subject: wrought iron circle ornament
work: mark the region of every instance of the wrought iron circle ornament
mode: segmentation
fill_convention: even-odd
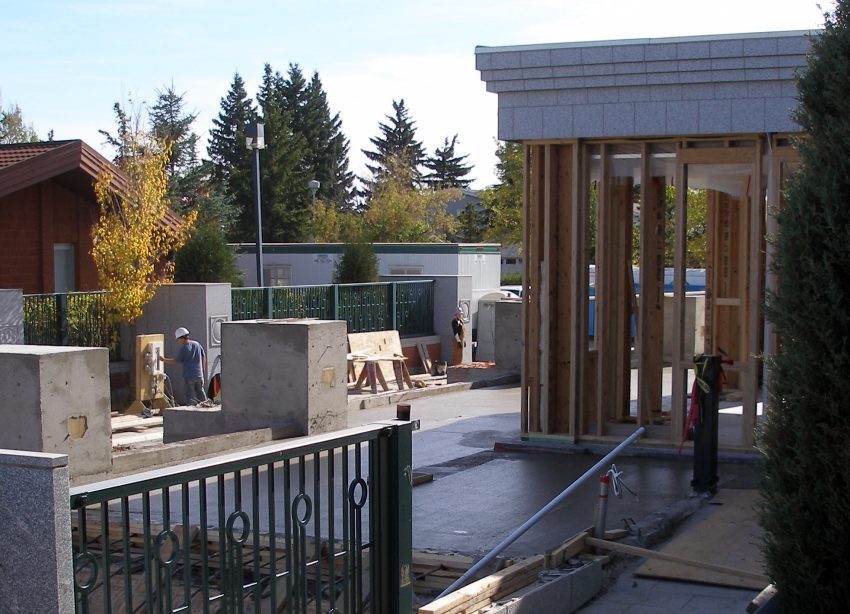
[[[350,504],[354,506],[356,509],[360,509],[365,505],[368,493],[368,487],[366,481],[362,478],[357,478],[350,483],[348,491],[348,496]],[[361,490],[359,500],[356,496],[358,486]]]
[[[291,513],[294,522],[303,527],[307,525],[312,516],[312,501],[310,497],[304,493],[299,493],[293,500],[291,507]],[[304,511],[303,515],[299,516],[298,509],[302,501],[304,502]]]
[[[226,523],[226,535],[228,540],[234,544],[245,544],[250,534],[250,519],[246,512],[238,510],[230,514]],[[234,532],[235,524],[237,520],[242,520],[242,530],[241,535],[237,538]]]
[[[91,590],[94,586],[98,577],[98,565],[96,557],[91,552],[81,552],[74,557],[74,582],[77,591],[85,593]],[[87,581],[83,583],[79,583],[79,577],[84,570],[88,570],[90,575]]]
[[[155,544],[156,557],[159,563],[167,567],[173,566],[176,562],[180,552],[178,537],[174,531],[169,529],[161,531],[156,537],[154,542]],[[171,555],[166,561],[162,557],[165,547],[170,544],[171,548]]]

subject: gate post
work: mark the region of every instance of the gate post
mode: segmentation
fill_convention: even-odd
[[[74,612],[74,568],[72,559],[68,459],[67,455],[9,450],[0,450],[0,487],[3,491],[4,517],[0,527],[0,569],[4,578],[0,585],[0,603],[5,612]]]
[[[370,462],[373,484],[372,502],[376,509],[370,510],[370,533],[374,543],[371,575],[374,612],[381,614],[392,614],[412,611],[412,432],[416,422],[396,420],[387,422],[387,427],[378,439]]]

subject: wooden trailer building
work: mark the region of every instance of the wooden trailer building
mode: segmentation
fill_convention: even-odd
[[[703,339],[702,351],[726,358],[727,387],[742,400],[743,408],[739,446],[752,447],[757,405],[764,377],[761,357],[772,350],[761,307],[770,280],[768,236],[772,229],[771,205],[780,202],[782,180],[798,161],[790,142],[799,129],[792,116],[796,103],[795,73],[805,67],[810,32],[767,33],[504,47],[477,47],[476,63],[488,90],[498,95],[498,138],[522,143],[525,163],[522,418],[523,438],[573,441],[619,439],[638,425],[647,426],[648,440],[677,445],[682,435],[696,335]],[[691,296],[685,292],[685,272],[690,267],[705,268],[705,290],[693,315],[688,312]],[[665,289],[665,270],[672,270],[672,284]]]

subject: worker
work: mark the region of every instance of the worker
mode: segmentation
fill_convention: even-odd
[[[184,327],[180,327],[175,330],[174,336],[177,343],[180,347],[175,358],[170,358],[160,355],[159,360],[167,364],[182,364],[182,374],[185,386],[186,399],[189,405],[197,405],[207,399],[204,389],[204,376],[207,366],[206,352],[199,342],[189,339],[189,331]]]
[[[456,311],[452,320],[452,346],[453,350],[450,365],[454,366],[463,362],[463,349],[466,345],[465,336],[465,330],[463,320],[463,312],[459,307]]]

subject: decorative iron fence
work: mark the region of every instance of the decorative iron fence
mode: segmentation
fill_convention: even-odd
[[[110,325],[104,300],[105,292],[78,292],[80,293],[36,294],[23,296],[24,341],[28,344],[94,347],[106,347],[110,349],[110,360],[120,360],[119,329]]]
[[[392,329],[397,329],[401,337],[433,334],[434,282],[430,280],[380,283],[273,287],[259,288],[234,288],[231,295],[233,320],[272,318],[305,317],[346,320],[349,332],[367,332]]]
[[[415,422],[390,421],[286,442],[234,454],[71,489],[76,612],[274,612],[397,613],[412,612],[411,560],[412,556],[411,437]]]

